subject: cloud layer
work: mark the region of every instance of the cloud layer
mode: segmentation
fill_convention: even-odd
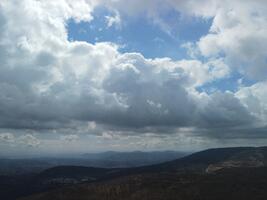
[[[41,143],[32,134],[27,134],[28,129],[42,133],[71,134],[60,138],[67,141],[75,141],[80,138],[73,134],[84,133],[91,135],[107,136],[107,131],[112,131],[111,135],[115,134],[127,136],[151,134],[159,135],[180,134],[186,137],[180,130],[185,128],[195,131],[187,132],[189,138],[197,137],[216,138],[233,137],[240,138],[253,134],[254,138],[266,136],[252,132],[261,128],[265,131],[267,115],[267,85],[266,78],[267,26],[265,1],[226,1],[206,0],[199,5],[199,0],[179,1],[167,0],[162,8],[158,5],[163,1],[128,1],[107,1],[80,0],[76,1],[62,0],[58,1],[12,0],[2,0],[0,4],[0,127],[3,133],[0,136],[1,142],[14,140],[13,135],[3,132],[8,130],[25,130],[24,136],[19,139],[30,146],[37,146]],[[167,58],[148,59],[139,53],[122,53],[116,44],[106,42],[93,44],[86,42],[68,41],[67,21],[73,19],[78,23],[82,21],[90,22],[93,18],[94,9],[100,6],[105,6],[115,12],[117,17],[122,17],[127,14],[133,17],[147,11],[149,20],[163,24],[158,13],[165,12],[172,7],[183,14],[201,18],[212,18],[212,24],[209,33],[190,45],[196,55],[190,59],[174,60]],[[240,85],[238,91],[216,91],[212,93],[200,92],[198,88],[227,77],[236,71],[254,80],[256,84],[249,86]],[[123,18],[107,18],[110,26]]]

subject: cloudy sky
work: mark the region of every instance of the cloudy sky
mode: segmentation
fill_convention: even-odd
[[[190,151],[213,147],[255,145],[267,145],[267,0],[91,0],[0,0],[0,156],[53,154],[91,152],[110,150],[126,151],[137,150],[164,150],[168,149]]]

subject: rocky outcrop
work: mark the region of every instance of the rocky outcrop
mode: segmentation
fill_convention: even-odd
[[[233,156],[229,159],[225,161],[213,164],[211,164],[206,168],[206,172],[209,173],[214,173],[220,170],[230,168],[244,168],[257,167],[261,167],[266,166],[266,160],[264,154],[263,154],[258,150],[254,150],[256,151],[248,151],[242,152],[238,154]]]

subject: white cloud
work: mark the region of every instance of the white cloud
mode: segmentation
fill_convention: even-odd
[[[266,79],[267,70],[266,69],[266,58],[267,46],[265,42],[267,38],[266,1],[226,1],[219,6],[213,20],[212,26],[208,35],[202,37],[199,42],[198,45],[201,52],[204,56],[218,56],[222,53],[231,65],[232,67],[236,67],[242,73],[251,78],[258,79]]]
[[[117,27],[115,28],[120,28],[121,26],[121,19],[120,15],[116,10],[114,16],[108,16],[104,17],[106,18],[107,27],[109,28],[113,26]]]
[[[225,64],[223,59],[215,59],[213,60],[209,60],[208,62],[204,63],[198,60],[183,60],[178,62],[178,65],[186,72],[193,82],[192,81],[193,86],[200,86],[212,81],[220,79],[225,78],[230,75],[230,70],[229,66]]]
[[[259,119],[258,123],[261,125],[266,125],[267,115],[267,83],[266,81],[264,82],[260,82],[253,85],[249,87],[241,87],[237,93],[236,94],[236,95],[247,108],[251,113]]]

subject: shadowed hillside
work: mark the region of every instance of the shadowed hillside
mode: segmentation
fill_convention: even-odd
[[[187,200],[240,200],[259,200],[264,200],[267,196],[267,168],[233,168],[231,169],[223,170],[215,174],[186,174],[164,173],[136,175],[117,179],[109,181],[92,184],[84,184],[77,186],[69,187],[51,192],[41,194],[26,198],[22,200],[105,200]]]

